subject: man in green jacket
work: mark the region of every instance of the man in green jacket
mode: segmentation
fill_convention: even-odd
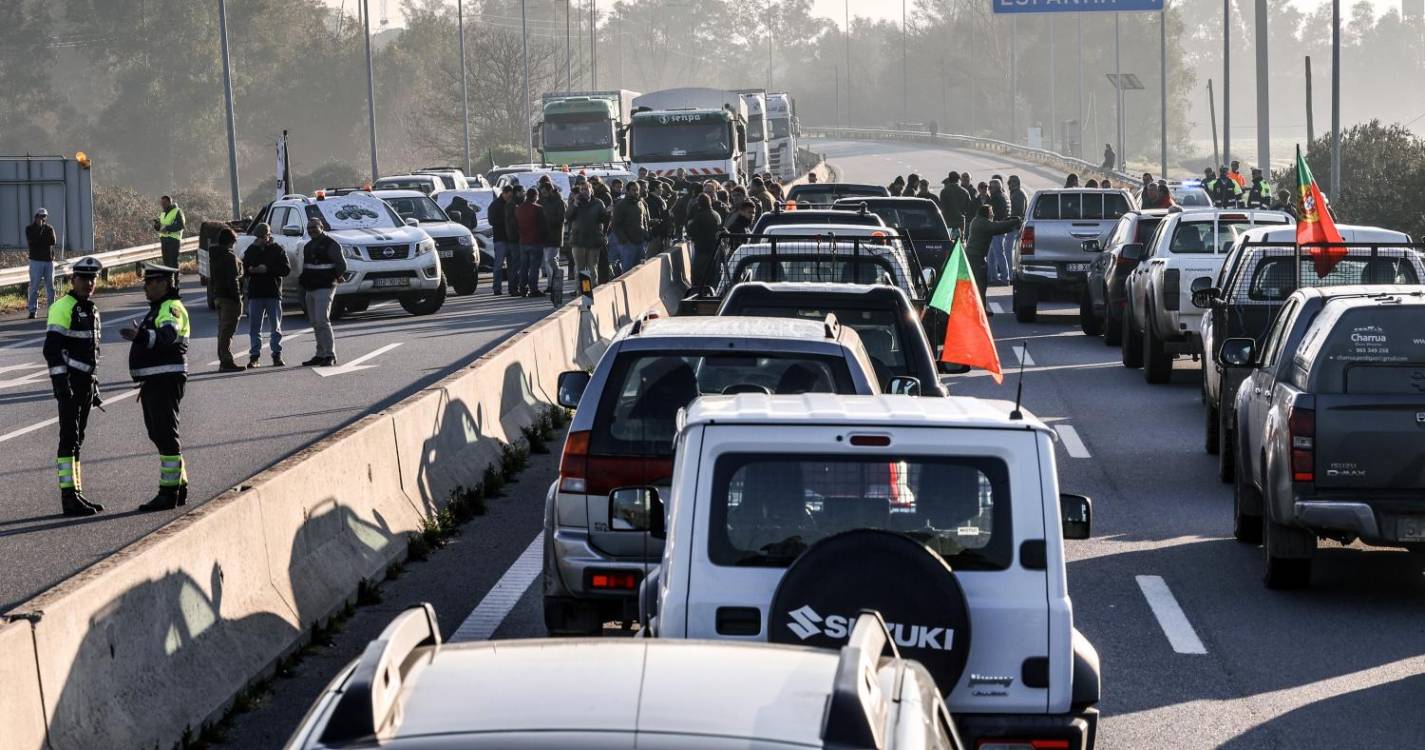
[[[960,176],[958,172],[952,170],[942,182],[943,187],[940,193],[940,202],[943,215],[954,239],[963,235],[965,228],[965,220],[966,208],[970,200],[970,196],[960,184]]]
[[[977,215],[968,228],[965,249],[987,315],[993,314],[986,302],[987,259],[992,241],[996,237],[1017,230],[1022,224],[1022,217],[1013,216],[1001,221],[992,220],[993,209],[988,204],[979,206]]]
[[[236,330],[242,306],[240,282],[241,266],[233,251],[236,241],[236,234],[231,228],[225,227],[218,233],[216,245],[210,248],[210,270],[209,287],[215,303],[218,318],[217,343],[220,372],[239,372],[244,369],[236,364],[231,349],[231,341]]]
[[[647,206],[643,201],[638,183],[632,182],[626,186],[623,197],[614,205],[612,223],[610,229],[616,244],[617,257],[621,267],[619,273],[627,273],[639,264],[644,256],[644,246],[648,239],[649,217]]]
[[[590,183],[584,182],[577,185],[577,190],[567,209],[566,222],[574,265],[580,279],[581,289],[583,283],[582,278],[587,277],[590,290],[597,282],[596,264],[606,241],[603,228],[608,220],[608,211],[602,201],[593,197]]]

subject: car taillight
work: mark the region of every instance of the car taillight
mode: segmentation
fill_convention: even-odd
[[[1164,283],[1163,300],[1165,309],[1171,311],[1177,311],[1180,307],[1180,269],[1167,269],[1164,273]]]
[[[618,571],[604,571],[595,569],[588,572],[588,588],[598,590],[632,591],[637,589],[639,585],[639,578],[638,573]]]
[[[1295,482],[1314,482],[1314,453],[1315,419],[1314,409],[1293,405],[1288,414],[1288,429],[1291,448],[1292,477]]]
[[[977,750],[1067,750],[1071,747],[1068,739],[1010,740],[994,738],[995,739],[982,739],[977,744]]]
[[[1035,246],[1035,230],[1033,226],[1024,226],[1021,232],[1020,239],[1020,255],[1030,255],[1034,254]]]
[[[590,432],[586,431],[569,432],[559,468],[560,479],[559,488],[560,492],[583,493],[587,491],[588,455]]]

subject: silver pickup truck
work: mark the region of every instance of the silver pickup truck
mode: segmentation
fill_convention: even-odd
[[[1042,300],[1081,301],[1086,289],[1086,279],[1090,261],[1083,252],[1083,241],[1102,238],[1114,227],[1118,219],[1137,205],[1128,190],[1069,188],[1037,191],[1031,199],[1023,227],[1015,241],[1012,258],[1013,309],[1018,322],[1032,322],[1036,319],[1038,302]]]

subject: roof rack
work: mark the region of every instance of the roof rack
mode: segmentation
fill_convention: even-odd
[[[890,697],[883,695],[877,674],[882,656],[888,654],[894,659],[899,659],[899,652],[880,613],[874,610],[864,609],[859,613],[846,644],[841,649],[832,689],[823,719],[822,740],[829,745],[859,748],[883,748],[885,743],[885,728]]]
[[[400,719],[400,712],[395,711],[407,671],[402,669],[415,649],[427,646],[439,647],[442,641],[433,606],[429,603],[421,603],[407,608],[391,622],[376,640],[367,645],[355,669],[342,688],[341,696],[332,711],[322,734],[321,743],[328,745],[374,736],[394,730]]]

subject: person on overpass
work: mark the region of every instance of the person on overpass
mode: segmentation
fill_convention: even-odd
[[[1110,144],[1105,144],[1104,159],[1100,170],[1107,172],[1112,171],[1115,167],[1117,163],[1117,156]]]
[[[153,228],[158,234],[161,247],[162,261],[165,266],[179,268],[179,257],[185,222],[185,217],[181,208],[167,194],[160,197],[161,213],[152,222]]]
[[[1262,168],[1253,168],[1251,172],[1252,178],[1248,188],[1247,207],[1252,208],[1269,208],[1272,203],[1272,192],[1271,185],[1263,176]]]
[[[47,330],[43,350],[58,408],[59,441],[56,455],[58,482],[61,493],[61,510],[64,515],[78,517],[91,516],[104,509],[102,505],[90,501],[83,495],[80,453],[91,407],[102,404],[98,389],[97,369],[99,358],[101,326],[100,313],[91,298],[102,265],[91,256],[76,261],[70,272],[71,288],[66,295],[50,304],[47,316]]]
[[[941,182],[943,186],[939,196],[941,208],[946,222],[951,233],[951,238],[957,240],[962,237],[966,225],[965,216],[968,212],[971,198],[968,192],[961,186],[959,173],[950,170],[946,179]]]
[[[1016,230],[1022,225],[1022,217],[1012,216],[1002,221],[993,220],[993,208],[987,204],[979,206],[976,217],[968,229],[965,251],[981,297],[981,302],[987,316],[994,314],[987,304],[987,258],[992,243],[995,238]]]
[[[313,215],[308,220],[308,234],[311,238],[303,248],[303,267],[298,282],[303,292],[303,305],[315,339],[315,357],[303,362],[303,366],[332,366],[336,364],[334,335],[330,318],[337,282],[348,269],[341,246],[327,234],[322,220]]]
[[[160,470],[159,493],[152,499],[139,507],[141,511],[169,510],[186,504],[188,479],[179,436],[179,411],[186,384],[188,339],[191,333],[190,318],[180,299],[176,281],[178,268],[149,264],[144,270],[144,292],[150,306],[141,322],[135,321],[120,330],[120,335],[131,343],[129,365],[131,377],[140,384],[139,399],[148,436],[159,452]]]

